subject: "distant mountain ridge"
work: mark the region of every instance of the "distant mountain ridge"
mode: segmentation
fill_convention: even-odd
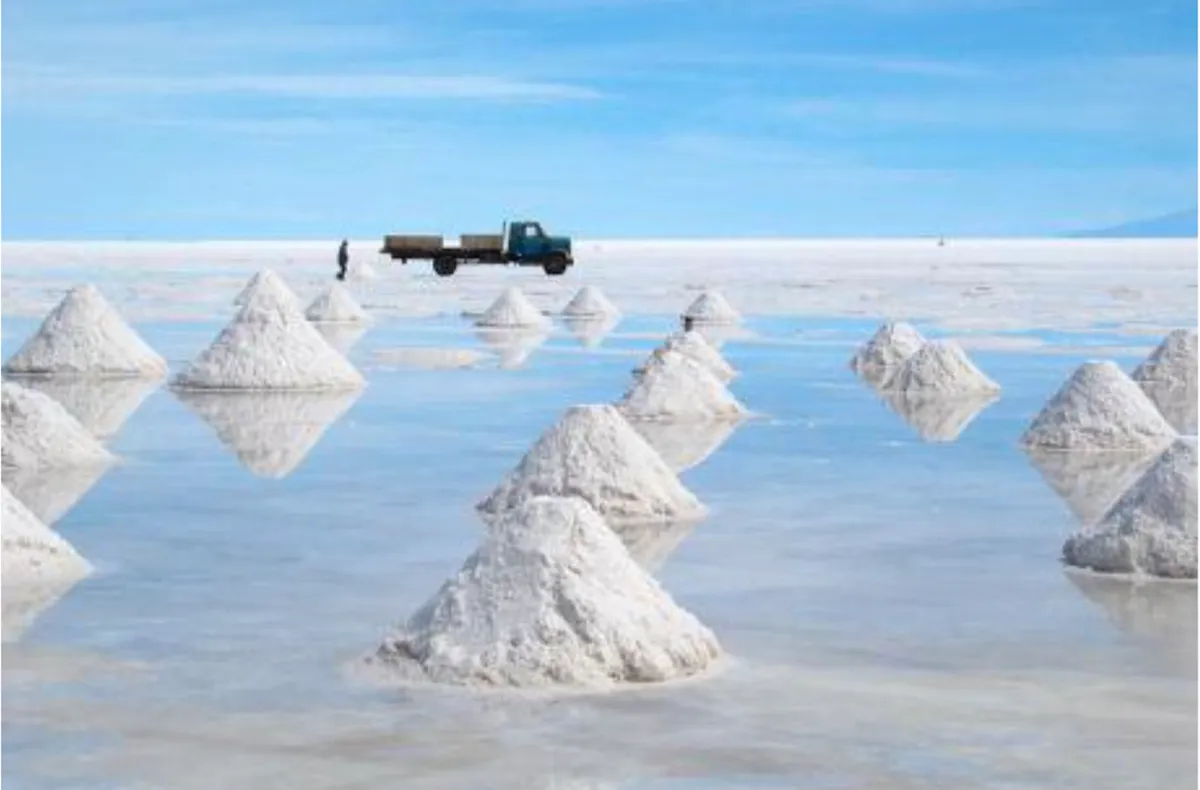
[[[1089,230],[1068,234],[1076,238],[1196,238],[1198,231],[1198,210],[1193,208],[1154,217],[1136,220],[1105,228]]]

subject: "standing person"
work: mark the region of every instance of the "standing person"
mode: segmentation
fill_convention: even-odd
[[[683,319],[683,328],[684,332],[689,332],[693,330],[694,319],[690,316],[685,316]]]
[[[343,281],[345,280],[348,262],[348,241],[343,239],[339,247],[337,256],[338,270],[337,279]]]

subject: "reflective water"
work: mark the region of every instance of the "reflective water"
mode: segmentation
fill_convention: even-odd
[[[975,352],[977,364],[1005,387],[1000,399],[977,409],[887,403],[845,369],[851,346],[874,329],[872,321],[751,321],[745,334],[728,337],[722,350],[742,372],[732,389],[759,417],[722,436],[658,436],[713,515],[693,528],[625,536],[638,560],[716,632],[733,658],[715,677],[646,692],[551,700],[378,690],[353,681],[344,667],[429,597],[474,548],[481,530],[471,508],[568,405],[619,398],[634,366],[674,322],[635,315],[599,334],[562,326],[536,343],[478,336],[464,321],[441,319],[375,325],[349,348],[371,383],[357,398],[316,399],[285,396],[177,397],[162,387],[146,396],[120,426],[101,420],[122,462],[94,481],[41,480],[42,512],[98,568],[95,576],[12,617],[5,599],[3,779],[18,788],[630,787],[634,788],[1193,787],[1196,767],[1196,586],[1131,583],[1067,573],[1057,561],[1062,540],[1114,485],[1112,469],[1060,464],[1047,474],[1015,447],[1021,429],[1082,358],[1066,355]],[[373,364],[374,350],[409,345],[482,348],[493,360],[471,369],[418,370]],[[212,339],[218,323],[139,325],[146,339],[178,367]],[[5,320],[3,351],[11,354],[35,323]],[[1062,341],[1074,348],[1111,340],[1091,335]]]

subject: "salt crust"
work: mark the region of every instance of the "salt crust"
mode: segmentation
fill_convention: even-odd
[[[310,304],[305,313],[307,319],[314,322],[337,323],[364,323],[371,320],[369,315],[340,283],[333,283]]]
[[[599,288],[589,285],[581,288],[564,308],[562,312],[564,316],[579,318],[608,318],[618,316],[621,311],[606,296]]]
[[[212,392],[180,391],[176,396],[212,428],[223,445],[236,455],[241,464],[254,474],[263,478],[281,479],[292,473],[316,446],[327,430],[347,412],[360,396],[360,391],[322,392]]]
[[[608,522],[655,522],[700,519],[706,514],[706,508],[680,481],[666,464],[614,407],[607,405],[584,405],[570,408],[560,420],[542,435],[514,469],[509,472],[493,492],[477,506],[482,513],[493,515],[518,507],[527,500],[539,496],[578,497],[584,499]]]
[[[975,366],[962,348],[955,341],[946,340],[926,341],[920,348],[899,366],[886,385],[886,389],[904,392],[915,395],[962,395],[999,392],[1000,387]]]
[[[1080,366],[1034,419],[1021,438],[1021,444],[1027,447],[1066,450],[1107,450],[1154,451],[1162,449],[1177,435],[1136,383],[1111,361],[1091,361]]]
[[[39,328],[4,366],[5,373],[25,375],[95,378],[160,378],[168,372],[165,360],[149,347],[93,285],[88,284],[73,288],[47,316]]]
[[[698,323],[729,324],[736,323],[741,320],[741,315],[734,309],[720,292],[714,289],[708,289],[695,299],[682,315],[683,318],[689,318]]]
[[[2,493],[2,518],[0,522],[2,541],[0,576],[5,587],[24,584],[43,584],[62,579],[78,579],[88,574],[92,568],[64,539],[42,522],[4,486],[0,486]]]
[[[5,381],[0,387],[2,406],[2,441],[0,451],[3,466],[31,470],[75,466],[107,466],[116,458],[98,442],[63,406],[44,394],[24,387],[12,381]]]
[[[575,498],[533,497],[494,521],[482,546],[468,558],[460,572],[380,646],[369,662],[389,671],[398,682],[427,682],[475,687],[608,689],[627,684],[649,684],[684,678],[707,670],[723,652],[713,633],[677,604],[635,561],[597,513],[584,502]]]
[[[271,278],[265,276],[258,286],[245,294],[243,306],[210,347],[200,354],[173,382],[175,387],[185,389],[287,390],[317,391],[359,389],[366,383],[360,373],[337,351],[330,345],[297,308],[294,299]]]
[[[1063,554],[1066,563],[1103,572],[1128,573],[1173,578],[1197,578],[1197,462],[1196,447],[1194,441],[1178,440],[1160,456],[1150,468],[1117,502],[1097,527],[1073,534],[1064,544]]]
[[[661,355],[655,356],[618,404],[618,408],[628,419],[674,421],[735,420],[745,416],[748,412],[709,369],[692,358],[673,351],[665,351]]]
[[[550,329],[551,323],[528,299],[519,288],[511,287],[505,290],[477,320],[476,325],[483,327],[514,327]]]
[[[868,341],[859,348],[850,360],[850,367],[872,383],[881,386],[886,383],[886,379],[893,375],[896,369],[923,346],[926,340],[913,326],[903,322],[887,322],[880,326]]]

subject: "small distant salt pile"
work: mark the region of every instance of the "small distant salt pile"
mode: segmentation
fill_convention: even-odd
[[[880,393],[887,404],[925,441],[943,443],[954,442],[975,418],[997,399],[997,394],[990,392],[948,396],[885,390]]]
[[[1080,366],[1047,404],[1027,429],[1021,439],[1023,446],[1062,450],[1155,450],[1167,445],[1176,434],[1136,383],[1111,361],[1092,361]]]
[[[726,324],[738,323],[741,319],[741,315],[734,309],[720,292],[714,289],[710,289],[701,294],[684,312],[682,317],[691,319],[697,323]]]
[[[1068,538],[1063,548],[1064,559],[1069,564],[1104,572],[1135,573],[1174,578],[1195,578],[1197,574],[1197,455],[1194,441],[1177,440],[1117,502],[1095,529],[1086,529]]]
[[[630,423],[635,429],[660,456],[672,471],[679,473],[699,465],[723,445],[739,426],[735,421],[664,422],[659,421],[635,420]]]
[[[902,322],[887,322],[880,326],[869,340],[858,349],[851,359],[850,368],[871,382],[881,386],[906,361],[920,350],[927,340],[910,324]]]
[[[1141,451],[1075,451],[1045,450],[1034,447],[1025,449],[1028,459],[1058,496],[1062,498],[1081,525],[1092,526],[1101,520],[1116,502],[1141,476],[1157,458],[1157,453]]]
[[[3,466],[29,470],[78,466],[106,466],[116,459],[73,417],[58,403],[43,393],[26,388],[12,381],[5,381],[0,387],[2,406],[2,439],[0,445]]]
[[[178,392],[177,397],[213,429],[222,443],[236,455],[241,464],[255,475],[266,478],[281,479],[292,473],[310,453],[328,429],[344,415],[360,396],[360,390],[331,392]]]
[[[667,521],[697,519],[705,516],[706,508],[679,480],[666,464],[614,407],[606,405],[586,405],[571,407],[560,421],[543,434],[519,463],[477,508],[485,514],[495,514],[512,509],[535,496],[576,496],[584,499],[608,521]]]
[[[504,291],[476,322],[477,326],[508,328],[517,327],[550,329],[551,323],[528,299],[519,288],[511,287]]]
[[[1131,377],[1135,380],[1172,426],[1183,432],[1195,433],[1197,426],[1197,332],[1193,329],[1180,329],[1170,333],[1164,340],[1134,371]]]
[[[338,283],[334,283],[315,299],[307,309],[305,314],[308,320],[315,322],[334,323],[364,323],[370,321],[370,316],[344,287]]]
[[[254,294],[268,293],[283,299],[299,310],[301,304],[300,300],[282,278],[273,269],[265,268],[254,274],[235,298],[233,304],[243,308]]]
[[[589,285],[580,289],[562,311],[563,316],[579,318],[607,318],[619,315],[619,309],[603,293],[599,288]]]
[[[699,331],[677,333],[669,336],[662,346],[655,350],[644,366],[635,372],[639,375],[667,351],[674,351],[692,359],[706,368],[723,383],[728,383],[736,377],[737,372],[725,359],[721,354]]]
[[[23,378],[21,383],[30,388],[46,394],[64,407],[94,437],[103,440],[115,435],[149,395],[160,385],[160,380],[141,378],[107,379],[103,380],[55,377],[47,378]]]
[[[5,373],[24,375],[85,377],[89,378],[162,377],[168,372],[165,360],[150,348],[91,284],[73,288],[49,314],[37,331],[4,366]]]
[[[174,380],[174,386],[183,389],[269,390],[273,389],[314,391],[358,389],[364,385],[364,379],[348,360],[332,347],[303,315],[285,288],[268,277],[249,293],[234,320],[223,330],[210,347],[203,352]]]
[[[886,387],[892,390],[921,395],[956,396],[998,392],[1001,388],[976,367],[958,344],[949,340],[926,342],[896,369],[894,376],[888,381]]]
[[[367,660],[400,683],[425,682],[479,687],[601,689],[630,684],[658,683],[695,675],[710,667],[723,652],[712,632],[675,602],[633,559],[598,514],[579,498],[534,497],[495,520],[483,545],[465,563],[460,573],[449,581]]]
[[[733,420],[746,416],[747,411],[709,369],[692,358],[673,351],[666,351],[652,361],[616,406],[628,419],[671,421]]]
[[[10,492],[7,486],[2,486],[2,519],[0,523],[0,534],[2,542],[0,578],[6,588],[11,585],[44,583],[62,578],[78,579],[88,574],[92,568],[63,538],[43,523]]]

